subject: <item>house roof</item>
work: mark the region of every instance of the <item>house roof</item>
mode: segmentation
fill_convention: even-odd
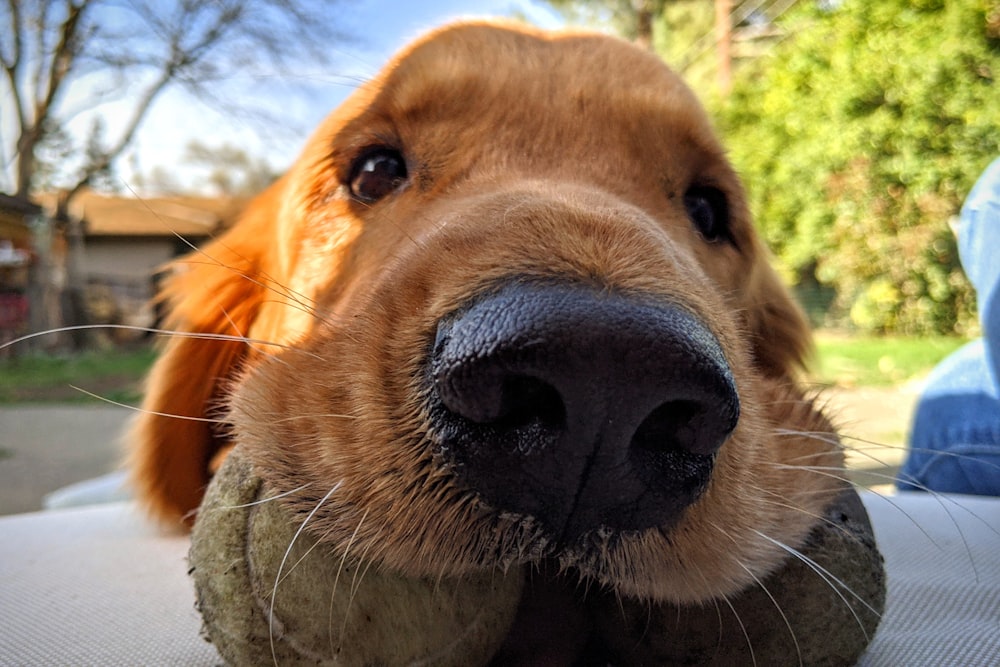
[[[31,232],[27,223],[28,218],[41,212],[41,208],[35,204],[0,192],[0,241],[4,240],[12,242],[16,247],[26,247],[30,246]],[[0,259],[0,264],[4,263]]]
[[[233,224],[247,203],[246,199],[225,197],[215,198],[184,196],[162,197],[129,197],[105,195],[90,191],[80,192],[71,202],[69,209],[70,215],[84,220],[87,237],[102,236],[156,237],[179,235],[188,238],[209,236]],[[56,195],[44,195],[38,198],[48,210],[54,208]]]
[[[16,213],[22,215],[32,215],[40,212],[41,208],[35,204],[4,193],[0,193],[0,211]]]

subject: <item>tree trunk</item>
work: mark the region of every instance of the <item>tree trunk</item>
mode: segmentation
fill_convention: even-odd
[[[653,13],[649,8],[647,3],[643,3],[643,7],[639,11],[637,17],[636,35],[635,44],[647,50],[653,50],[652,28],[653,22]]]
[[[69,219],[66,223],[65,233],[67,245],[66,266],[66,281],[62,298],[64,326],[78,327],[90,324],[89,314],[86,307],[86,294],[87,278],[84,266],[84,225],[82,220]],[[75,351],[80,351],[91,347],[95,341],[89,330],[83,329],[69,331],[69,338]]]
[[[653,50],[653,28],[654,12],[651,0],[633,0],[633,7],[636,13],[635,38],[633,43],[647,50]]]
[[[717,55],[717,82],[721,95],[727,95],[731,88],[731,66],[732,58],[731,54],[732,32],[732,0],[715,0],[715,11],[716,15],[715,28]]]
[[[44,213],[31,223],[33,258],[29,270],[27,294],[29,308],[29,332],[36,333],[50,331],[62,326],[62,320],[59,295],[60,291],[59,274],[56,270],[56,262],[53,255],[55,223],[49,215]],[[32,338],[25,343],[28,350],[36,351],[57,349],[65,344],[65,335],[61,333],[54,333]]]
[[[34,260],[29,269],[29,281],[27,293],[29,304],[29,324],[31,333],[53,332],[32,338],[27,344],[29,349],[53,351],[69,347],[78,351],[88,347],[93,339],[89,331],[55,331],[63,327],[80,326],[90,324],[85,299],[87,278],[84,265],[84,221],[75,219],[68,213],[69,195],[63,192],[59,197],[55,212],[47,212],[32,223],[32,241]]]
[[[34,173],[34,152],[42,133],[33,127],[23,131],[17,142],[16,179],[16,186],[15,197],[28,202],[32,183],[32,177]]]
[[[78,327],[90,324],[85,302],[86,276],[84,265],[84,221],[71,216],[68,209],[71,198],[80,191],[79,187],[71,191],[62,193],[58,200],[56,221],[63,234],[66,244],[64,263],[65,280],[60,300],[62,308],[62,325],[69,327]],[[79,351],[87,348],[93,342],[89,331],[77,329],[69,332],[69,339],[74,350]]]

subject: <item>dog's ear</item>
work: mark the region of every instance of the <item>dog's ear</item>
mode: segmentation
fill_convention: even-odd
[[[746,306],[747,320],[753,343],[753,350],[757,366],[767,375],[775,377],[792,377],[806,366],[813,349],[812,336],[805,314],[768,262],[768,254],[761,248],[750,275],[746,294],[749,302]]]
[[[280,181],[252,201],[237,224],[218,239],[172,263],[159,297],[167,312],[161,327],[171,331],[147,380],[142,409],[129,433],[129,465],[133,489],[154,516],[169,523],[178,522],[191,523],[209,477],[213,458],[226,446],[225,434],[214,419],[221,411],[224,393],[252,348],[238,337],[248,336],[265,302],[275,223],[282,185]],[[236,339],[212,339],[212,335],[231,336]]]

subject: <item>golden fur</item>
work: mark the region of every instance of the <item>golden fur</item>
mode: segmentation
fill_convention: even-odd
[[[242,220],[222,237],[179,262],[163,293],[171,309],[167,326],[177,331],[229,335],[237,340],[171,337],[150,379],[144,409],[133,434],[132,470],[136,487],[157,517],[189,522],[210,477],[211,460],[228,441],[240,445],[277,492],[292,492],[284,501],[304,515],[323,503],[310,520],[315,535],[343,549],[408,574],[437,576],[547,557],[630,596],[681,601],[702,600],[732,593],[773,569],[785,555],[777,543],[800,545],[839,483],[803,466],[840,466],[842,461],[829,425],[795,386],[794,376],[810,345],[802,315],[767,264],[767,254],[753,231],[743,191],[694,95],[656,57],[610,37],[582,34],[557,35],[485,24],[466,24],[439,30],[408,48],[323,122],[292,169],[253,203]],[[433,456],[420,394],[420,365],[438,320],[486,287],[510,276],[557,278],[680,303],[698,316],[719,340],[733,373],[743,409],[737,427],[719,451],[709,487],[669,531],[653,530],[555,554],[532,518],[493,513]],[[407,155],[410,178],[398,191],[369,205],[349,194],[350,166],[362,150],[388,144]],[[708,243],[691,227],[681,197],[694,184],[716,187],[728,200],[732,242]],[[223,419],[228,427],[171,416]]]

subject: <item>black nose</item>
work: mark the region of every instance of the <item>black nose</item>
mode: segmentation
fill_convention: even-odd
[[[571,285],[511,283],[441,321],[430,362],[430,420],[432,434],[461,479],[495,509],[532,516],[563,542],[600,528],[624,531],[671,525],[707,486],[716,452],[735,427],[739,414],[739,402],[732,375],[717,339],[698,318],[683,307]]]

